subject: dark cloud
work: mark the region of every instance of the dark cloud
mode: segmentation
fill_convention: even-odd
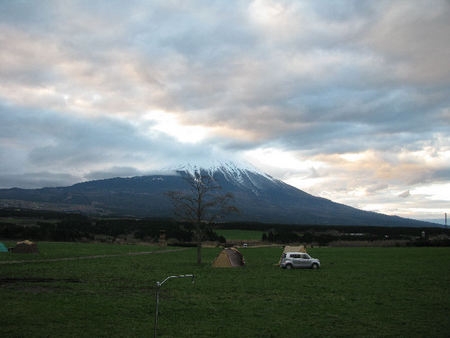
[[[433,180],[445,181],[449,181],[450,179],[450,167],[446,167],[448,168],[437,169],[439,170],[434,171],[433,176],[434,179]]]
[[[402,198],[406,198],[410,196],[410,191],[408,190],[404,192],[398,195],[398,196]]]
[[[368,194],[372,194],[377,192],[382,191],[388,188],[389,187],[388,185],[383,183],[381,183],[377,184],[369,185],[366,189],[366,193]]]
[[[151,140],[144,137],[139,129],[134,127],[128,122],[106,117],[92,118],[86,118],[48,111],[39,111],[27,108],[0,106],[1,113],[0,118],[3,139],[22,144],[22,149],[29,152],[29,159],[32,164],[39,165],[58,165],[62,163],[69,165],[74,164],[81,165],[97,161],[108,160],[111,151],[119,151],[126,153],[130,148],[137,152],[148,152],[152,145]]]
[[[39,172],[25,172],[21,174],[0,174],[0,188],[9,188],[13,187],[24,188],[34,188],[51,187],[66,186],[74,184],[80,182],[81,177],[75,176],[65,173]]]
[[[129,167],[114,167],[110,168],[106,169],[108,170],[95,171],[91,172],[83,177],[88,180],[92,180],[105,179],[117,177],[127,177],[140,176],[144,174],[143,172],[136,169],[137,168]]]

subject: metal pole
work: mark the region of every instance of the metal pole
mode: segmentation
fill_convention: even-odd
[[[154,338],[156,338],[156,333],[158,320],[159,302],[159,296],[160,286],[159,282],[157,282],[156,299],[156,309],[155,316],[154,333]]]
[[[185,274],[183,275],[179,275],[169,276],[161,282],[156,282],[157,289],[156,290],[156,306],[155,315],[154,334],[154,338],[156,338],[157,334],[158,312],[159,312],[159,297],[160,289],[163,284],[170,279],[175,278],[181,278],[190,277],[192,278],[192,282],[193,284],[195,278],[194,274]]]

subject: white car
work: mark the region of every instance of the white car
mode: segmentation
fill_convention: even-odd
[[[320,267],[320,263],[319,259],[313,258],[306,253],[296,252],[290,252],[286,253],[283,253],[281,261],[280,266],[285,269],[300,268],[306,268],[317,269]]]

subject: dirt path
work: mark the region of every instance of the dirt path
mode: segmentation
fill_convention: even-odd
[[[133,252],[122,254],[108,254],[100,255],[82,256],[74,257],[60,258],[46,259],[24,260],[0,261],[0,265],[5,264],[10,264],[33,263],[51,262],[66,261],[71,261],[88,259],[107,258],[112,257],[129,256],[133,256],[153,254],[158,254],[175,252],[187,250],[187,248],[178,248],[180,249],[161,250],[155,251]]]

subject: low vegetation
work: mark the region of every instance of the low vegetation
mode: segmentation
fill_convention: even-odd
[[[35,337],[90,337],[99,336],[144,337],[153,335],[155,303],[155,283],[173,274],[195,273],[195,284],[188,279],[169,280],[161,289],[158,337],[302,337],[342,336],[349,337],[376,336],[445,337],[450,331],[450,292],[448,287],[450,280],[450,248],[315,248],[307,250],[311,255],[320,259],[323,267],[319,270],[283,270],[276,266],[282,251],[281,247],[253,248],[240,248],[248,265],[242,268],[214,269],[210,264],[221,248],[203,248],[204,264],[196,265],[196,248],[184,248],[180,251],[154,254],[129,256],[128,252],[158,250],[155,246],[66,243],[38,243],[40,255],[26,255],[0,254],[0,263],[13,256],[17,259],[40,259],[102,254],[124,254],[119,256],[65,261],[57,261],[14,264],[0,264],[0,297],[4,311],[0,317],[1,334],[6,337],[20,336]]]
[[[94,218],[79,214],[19,209],[0,209],[0,238],[21,240],[26,239],[44,241],[94,241],[127,243],[148,242],[158,242],[162,230],[170,244],[182,245],[184,243],[193,241],[195,237],[195,227],[193,223],[179,222],[169,219]],[[203,229],[202,236],[202,241],[214,241],[223,243],[227,240],[232,242],[242,240],[260,241],[266,243],[299,243],[324,246],[334,245],[338,242],[355,242],[367,241],[370,245],[431,246],[450,246],[450,230],[445,228],[419,228],[397,227],[351,226],[297,225],[254,223],[219,223]]]

